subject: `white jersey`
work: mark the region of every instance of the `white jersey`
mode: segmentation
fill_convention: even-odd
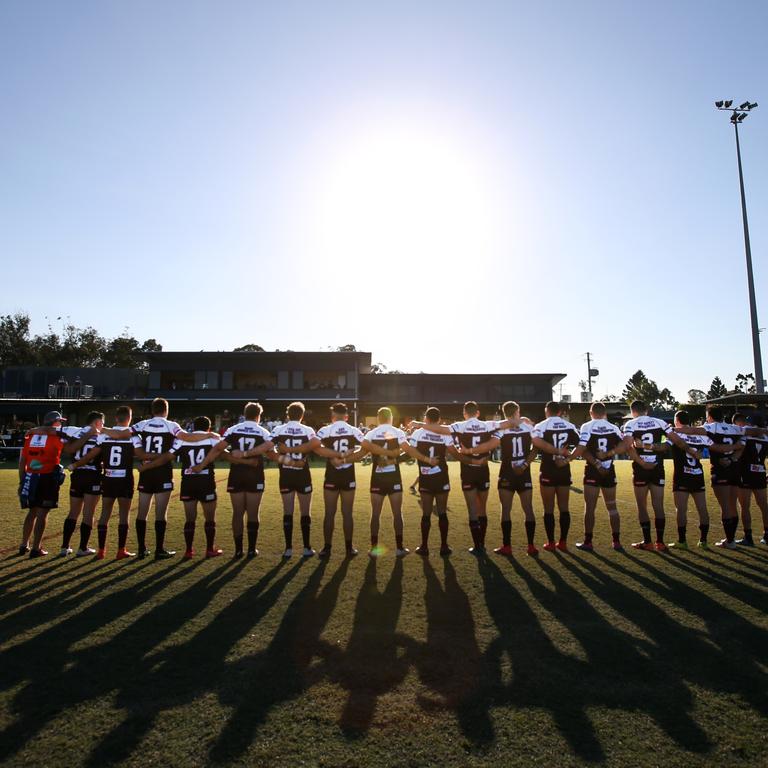
[[[322,427],[318,431],[316,435],[324,447],[339,452],[352,452],[358,445],[362,445],[364,437],[361,431],[344,420],[338,420]],[[352,463],[347,463],[333,467],[329,460],[327,463],[328,468],[339,469],[346,469],[352,466]]]
[[[290,421],[276,427],[273,431],[270,437],[271,441],[276,445],[281,443],[289,447],[298,447],[316,438],[316,432],[310,427],[298,421]],[[301,462],[307,460],[307,455],[302,453],[288,453],[287,455],[292,461]],[[290,470],[299,471],[305,467],[289,467],[281,466],[281,470]]]
[[[472,449],[473,447],[485,442],[493,437],[495,431],[499,429],[500,422],[495,420],[484,421],[474,417],[460,422],[455,422],[450,425],[451,432],[454,436],[454,442],[465,449]]]
[[[381,424],[376,427],[368,431],[364,437],[365,440],[387,450],[393,450],[408,442],[407,434],[402,430],[390,424]],[[397,462],[373,454],[373,471],[376,473],[386,473],[398,471],[398,467]]]
[[[621,431],[613,424],[606,419],[594,419],[584,423],[579,431],[579,445],[587,448],[593,455],[598,452],[608,452],[617,446],[623,439]],[[600,460],[595,457],[603,469],[610,469],[613,463],[613,459]]]
[[[632,419],[625,423],[623,433],[625,437],[631,437],[635,440],[641,441],[644,447],[636,448],[638,453],[645,463],[656,463],[659,457],[651,446],[662,442],[663,438],[673,431],[672,426],[663,420],[650,416],[644,415]]]
[[[258,422],[247,420],[229,427],[224,433],[223,437],[233,448],[244,452],[252,449],[266,442],[271,441],[271,433]]]
[[[161,417],[154,417],[137,422],[131,428],[132,433],[140,439],[139,447],[143,448],[146,452],[157,455],[169,452],[175,438],[181,430],[180,424]]]

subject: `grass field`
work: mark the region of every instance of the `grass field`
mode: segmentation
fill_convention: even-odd
[[[524,555],[522,515],[516,508],[513,531],[514,557],[476,559],[466,552],[469,540],[464,503],[458,490],[450,496],[452,558],[394,558],[390,518],[384,513],[382,534],[390,552],[376,563],[367,557],[281,562],[282,526],[275,470],[268,471],[257,560],[98,562],[81,559],[31,561],[10,556],[21,530],[14,471],[0,471],[0,687],[0,761],[3,765],[96,766],[107,764],[178,766],[233,764],[264,766],[502,766],[602,764],[612,766],[765,766],[768,762],[768,553],[765,548],[738,552],[613,553],[604,510],[600,509],[595,553]],[[625,544],[639,536],[627,464],[619,464],[621,510]],[[368,468],[363,469],[356,504],[356,543],[363,551],[367,542]],[[417,546],[419,513],[416,497],[405,495],[406,546]],[[229,498],[224,494],[219,507],[219,544],[231,554]],[[169,545],[182,550],[181,508],[177,498],[170,509]],[[572,542],[581,536],[580,466],[572,499]],[[499,505],[493,490],[489,507],[489,546],[498,543]],[[51,513],[47,546],[57,552],[64,509]],[[313,544],[321,545],[322,499],[313,503]],[[712,542],[722,529],[711,498]],[[669,539],[676,532],[671,497],[667,505]],[[414,477],[415,467],[404,467],[406,483]],[[697,523],[693,512],[689,527],[693,541]]]

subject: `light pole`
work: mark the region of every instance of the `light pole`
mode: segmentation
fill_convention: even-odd
[[[738,108],[732,107],[733,100],[715,101],[717,110],[731,112],[730,122],[734,125],[735,132],[742,212],[746,259],[750,308],[750,312],[756,392],[761,394],[765,392],[759,333],[750,241],[746,206],[738,127],[752,110],[757,107],[757,103],[744,102]]]

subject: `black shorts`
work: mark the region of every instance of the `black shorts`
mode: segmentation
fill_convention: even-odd
[[[259,493],[264,491],[265,485],[265,480],[263,468],[257,468],[244,465],[233,465],[230,469],[227,485],[227,491],[231,493]]]
[[[102,475],[100,471],[78,468],[72,472],[70,479],[70,486],[69,495],[73,498],[82,498],[86,495],[92,495],[97,496],[101,495],[102,489]]]
[[[651,485],[662,487],[665,485],[665,474],[663,462],[659,462],[657,466],[651,470],[647,470],[638,466],[633,463],[633,485],[636,487],[647,487]]]
[[[703,471],[700,475],[675,472],[673,476],[673,492],[699,493],[705,491],[705,481]]]
[[[207,502],[216,501],[217,497],[215,479],[211,476],[183,476],[181,481],[180,498],[183,501],[192,501]]]
[[[488,464],[478,467],[462,464],[460,472],[462,490],[467,491],[475,490],[480,491],[487,491],[490,487],[490,474]]]
[[[611,488],[617,486],[616,472],[613,463],[607,473],[603,474],[589,464],[585,468],[584,481],[584,485],[601,488]]]
[[[21,486],[21,509],[30,509],[34,508],[53,509],[58,507],[59,490],[61,483],[60,479],[62,475],[58,472],[44,473],[26,473]]]
[[[102,496],[105,498],[114,498],[112,499],[126,498],[131,499],[134,494],[134,477],[132,472],[124,477],[104,477],[102,480]]]
[[[755,490],[765,489],[768,487],[766,471],[756,472],[748,470],[742,470],[740,477],[739,487],[746,489]]]
[[[143,493],[147,493],[151,494],[168,492],[173,490],[173,469],[170,463],[144,472],[139,474],[138,490]]]
[[[281,468],[279,474],[279,481],[280,493],[283,494],[294,492],[304,495],[312,492],[312,481],[309,466],[299,469]]]
[[[519,474],[509,471],[503,471],[500,473],[497,485],[498,490],[505,490],[519,493],[531,490],[533,486],[530,468],[529,466],[523,473]]]
[[[724,467],[719,467],[711,466],[711,483],[713,487],[722,486],[737,486],[741,484],[741,474],[738,464],[734,464]]]
[[[379,473],[373,472],[370,485],[370,493],[384,496],[396,493],[401,493],[403,489],[401,476],[399,470],[392,472]]]
[[[335,468],[326,470],[324,481],[324,488],[328,490],[337,491],[343,491],[354,490],[356,487],[355,471],[353,466],[340,469]]]
[[[553,463],[547,465],[542,462],[540,474],[540,483],[541,487],[560,487],[572,485],[571,470],[570,465],[558,466]]]
[[[450,489],[449,477],[446,470],[431,474],[422,474],[420,471],[418,482],[419,492],[434,495],[438,495],[448,493]]]

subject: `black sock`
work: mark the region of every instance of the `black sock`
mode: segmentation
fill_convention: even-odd
[[[512,524],[511,520],[502,520],[501,523],[502,536],[502,540],[503,546],[511,546],[511,532]]]
[[[285,549],[292,549],[293,522],[293,515],[283,515],[283,523],[285,543]]]
[[[544,521],[544,525],[546,537],[548,542],[554,542],[555,530],[555,524],[554,513],[545,513],[543,517]]]
[[[584,539],[584,543],[587,544],[591,544],[593,540],[593,533],[591,532],[587,532],[585,531]]]
[[[123,549],[126,547],[129,528],[129,524],[118,524],[118,549]]]
[[[744,528],[744,537],[748,539],[752,539],[752,529],[750,528],[751,529]]]
[[[738,527],[738,517],[732,517],[730,518],[724,518],[722,522],[727,542],[731,542],[734,540],[737,527]]]
[[[137,546],[140,553],[146,549],[146,531],[147,525],[146,520],[140,520],[138,518],[135,522],[135,527],[137,539]]]
[[[259,528],[259,521],[248,521],[246,526],[247,530],[248,548],[248,552],[254,552],[256,548]],[[242,536],[241,539],[241,545],[238,551],[242,551]]]
[[[98,525],[97,529],[98,539],[98,548],[102,550],[106,548],[106,541],[108,530],[108,525]]]
[[[681,544],[686,542],[686,526],[678,526],[677,531],[678,529],[678,540]]]
[[[403,535],[396,535],[395,538],[396,544],[396,548],[399,549],[403,549]]]
[[[235,553],[243,553],[243,536],[241,535],[239,536],[233,536],[234,542]]]
[[[196,526],[195,522],[188,522],[190,521],[184,523],[184,537],[187,551],[192,551]]]
[[[536,527],[536,523],[535,520],[525,520],[525,527],[528,544],[533,546]]]
[[[644,543],[648,544],[652,543],[651,534],[651,525],[650,520],[646,522],[641,522],[640,525],[642,532]]]
[[[63,526],[62,541],[62,549],[68,548],[71,540],[71,538],[77,525],[76,520],[69,518],[65,519]]]
[[[431,527],[431,515],[422,515],[421,520],[421,526],[422,546],[425,550],[428,546],[428,540]]]
[[[447,541],[449,526],[448,516],[446,513],[438,514],[438,523],[441,539],[441,548],[446,548],[448,545]]]
[[[488,520],[486,515],[477,517],[480,525],[480,543],[481,547],[485,547],[485,543]]]
[[[216,529],[216,525],[215,521],[205,521],[204,526],[205,535],[206,539],[206,546],[209,551],[214,549],[214,545]]]
[[[612,541],[618,543],[620,540],[620,531],[612,531]]]
[[[654,523],[655,521],[655,528],[657,540],[659,542],[663,542],[666,522],[665,518],[656,517]]]
[[[351,540],[345,540],[345,547],[347,552],[351,552],[353,549],[353,541]]]
[[[80,551],[85,551],[87,548],[91,533],[92,529],[92,526],[81,522],[80,529],[80,545],[79,547]]]
[[[310,546],[310,535],[311,519],[309,515],[302,515],[300,519],[300,524],[304,548],[309,550]]]
[[[167,527],[167,520],[155,520],[154,526],[156,541],[156,551],[160,552],[164,550],[164,540]]]
[[[477,548],[481,547],[480,540],[480,525],[479,520],[470,520],[469,523],[470,532],[472,537],[474,547]]]
[[[560,540],[564,542],[567,538],[569,532],[571,520],[570,511],[561,511],[559,516],[560,532]]]
[[[700,539],[702,542],[706,542],[710,526],[709,524],[699,524],[700,535]]]

